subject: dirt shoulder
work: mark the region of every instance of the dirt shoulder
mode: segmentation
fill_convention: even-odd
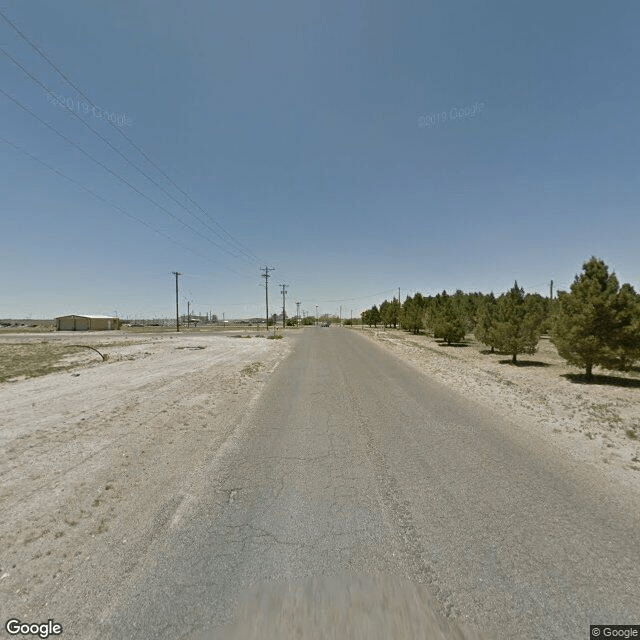
[[[77,334],[50,336],[58,344],[100,343],[109,360],[103,361],[89,350],[70,351],[73,368],[39,377],[0,384],[0,406],[4,407],[0,435],[0,596],[5,621],[12,615],[27,622],[54,618],[73,630],[94,622],[112,587],[122,582],[133,571],[151,543],[182,516],[206,469],[262,390],[268,376],[289,352],[292,341],[208,335]],[[31,339],[24,336],[10,336],[11,343],[24,343]]]
[[[532,356],[520,356],[521,362],[517,367],[510,364],[510,356],[489,353],[484,346],[473,339],[468,340],[466,346],[448,346],[425,335],[412,335],[400,330],[366,329],[361,333],[388,349],[422,373],[442,382],[454,390],[508,416],[513,422],[531,435],[553,443],[565,452],[625,485],[640,489],[640,381],[637,376],[600,371],[599,383],[587,384],[580,381],[580,371],[569,366],[559,357],[555,348],[546,338],[541,339],[538,352]]]

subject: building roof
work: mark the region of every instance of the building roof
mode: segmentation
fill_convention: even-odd
[[[117,316],[96,315],[84,314],[67,314],[69,315],[59,316],[54,319],[73,317],[77,317],[95,319],[117,319]]]

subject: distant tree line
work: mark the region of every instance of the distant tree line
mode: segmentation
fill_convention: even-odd
[[[468,293],[458,290],[452,295],[445,291],[434,296],[424,296],[419,293],[407,297],[403,304],[395,298],[361,312],[362,323],[370,326],[399,327],[415,334],[427,332],[450,345],[463,342],[468,334],[472,334],[492,351],[510,354],[515,364],[519,354],[535,354],[541,334],[548,334],[559,353],[568,363],[584,369],[587,380],[592,380],[594,365],[610,370],[628,370],[640,360],[640,297],[629,283],[621,285],[602,260],[592,257],[583,267],[582,273],[576,276],[569,292],[559,291],[556,299],[549,299],[536,293],[528,294],[515,282],[510,290],[496,298],[494,294]]]

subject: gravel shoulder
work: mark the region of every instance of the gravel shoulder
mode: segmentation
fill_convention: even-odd
[[[0,597],[5,621],[10,616],[35,622],[43,616],[60,620],[77,629],[93,622],[110,589],[133,571],[150,544],[181,518],[197,485],[203,481],[202,473],[233,432],[271,374],[290,350],[290,341],[200,334],[129,335],[122,333],[52,334],[46,337],[57,344],[98,344],[109,357],[104,363],[91,349],[71,354],[65,364],[74,368],[34,378],[0,384],[0,406],[4,406],[0,435]],[[8,344],[41,341],[42,337],[23,334],[2,337]]]
[[[509,418],[529,436],[545,440],[573,458],[591,466],[614,481],[635,490],[640,489],[640,379],[615,372],[594,372],[610,376],[608,381],[616,384],[588,384],[577,382],[580,371],[567,365],[558,355],[552,343],[546,338],[541,339],[537,353],[532,356],[520,356],[520,366],[510,365],[510,356],[496,353],[490,354],[484,346],[472,338],[467,341],[467,346],[448,346],[428,336],[411,334],[393,329],[366,329],[358,332],[386,348],[419,371],[445,384],[450,388]]]

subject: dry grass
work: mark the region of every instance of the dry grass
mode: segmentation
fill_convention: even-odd
[[[229,324],[223,325],[207,325],[192,327],[188,327],[184,325],[180,324],[180,333],[214,333],[232,330],[237,330],[256,331],[256,324]],[[176,333],[176,326],[173,324],[165,326],[130,326],[122,325],[121,331],[129,333]],[[264,325],[259,325],[261,331],[264,331]]]
[[[245,366],[240,372],[245,376],[251,376],[256,374],[261,371],[264,367],[263,363],[258,361]]]
[[[0,327],[0,335],[6,334],[21,333],[49,333],[56,330],[54,326],[45,325],[33,324],[35,325],[22,326],[18,326]]]
[[[30,378],[45,375],[56,371],[72,369],[82,363],[65,361],[68,356],[83,353],[87,353],[87,360],[99,360],[98,354],[84,348],[53,343],[46,341],[25,343],[0,344],[0,383],[16,379]]]

